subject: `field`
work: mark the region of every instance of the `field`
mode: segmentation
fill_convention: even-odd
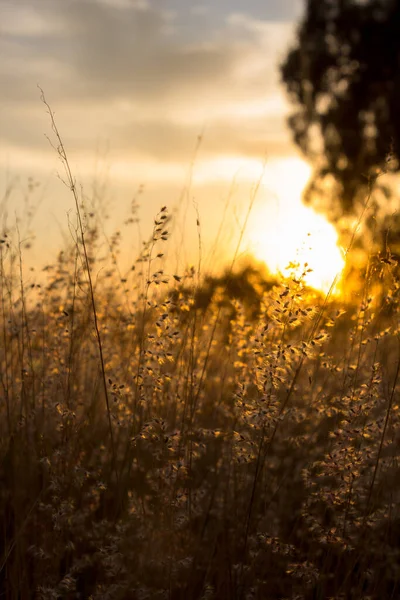
[[[308,289],[302,276],[282,281],[267,279],[253,266],[228,268],[221,277],[204,277],[196,266],[180,274],[165,271],[163,251],[168,241],[171,218],[167,207],[161,207],[144,248],[125,274],[118,268],[120,236],[109,239],[106,259],[100,251],[104,246],[98,220],[80,205],[72,177],[68,180],[76,202],[77,222],[69,245],[47,266],[46,284],[26,283],[25,248],[17,230],[3,233],[0,250],[1,277],[0,516],[1,520],[0,597],[6,599],[224,599],[395,599],[400,597],[399,432],[399,284],[397,264],[390,256],[371,256],[360,276],[359,290],[352,303]]]

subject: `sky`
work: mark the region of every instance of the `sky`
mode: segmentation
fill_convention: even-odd
[[[279,215],[299,212],[301,191],[311,171],[294,148],[286,122],[291,107],[280,83],[278,67],[294,40],[296,24],[303,13],[303,0],[205,0],[17,0],[0,0],[0,145],[0,194],[11,189],[8,220],[18,211],[26,212],[28,176],[41,184],[32,193],[40,205],[33,221],[37,238],[35,245],[38,257],[54,247],[61,232],[67,229],[68,211],[72,209],[71,198],[62,182],[62,167],[46,136],[53,139],[48,115],[40,97],[39,85],[53,110],[75,177],[88,200],[101,190],[108,207],[110,227],[118,227],[127,216],[134,192],[141,186],[140,215],[145,229],[161,205],[176,206],[186,184],[187,205],[182,237],[188,237],[188,258],[196,215],[200,217],[205,242],[211,243],[225,211],[226,230],[233,239],[243,220],[254,187],[263,172],[263,179],[249,223],[248,243],[256,227],[259,233],[272,231]],[[225,199],[231,196],[228,212]]]

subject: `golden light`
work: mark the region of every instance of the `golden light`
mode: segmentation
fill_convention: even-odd
[[[307,271],[303,279],[307,285],[327,293],[334,283],[333,293],[338,293],[340,276],[344,267],[344,255],[338,244],[338,236],[334,226],[323,217],[310,208],[303,205],[301,201],[301,193],[310,174],[310,168],[300,159],[288,159],[275,166],[274,175],[279,184],[273,192],[273,198],[257,209],[249,229],[250,250],[257,259],[265,262],[272,273],[298,277]]]

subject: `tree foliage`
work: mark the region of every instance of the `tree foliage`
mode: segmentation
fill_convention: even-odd
[[[400,0],[306,0],[305,15],[299,27],[295,47],[290,50],[281,68],[281,74],[295,108],[289,120],[295,141],[306,157],[315,163],[315,175],[306,195],[310,201],[314,192],[328,182],[333,182],[333,194],[339,201],[340,213],[351,214],[360,195],[364,195],[369,182],[379,170],[396,172],[399,168],[398,159],[400,155]]]

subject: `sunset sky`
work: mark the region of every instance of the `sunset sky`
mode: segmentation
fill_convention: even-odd
[[[215,1],[163,0],[0,0],[0,86],[0,183],[2,192],[11,184],[12,215],[23,206],[27,177],[32,176],[42,184],[35,193],[41,204],[32,226],[38,236],[35,246],[38,257],[56,245],[61,228],[67,230],[67,212],[72,209],[72,200],[56,175],[62,172],[56,154],[44,136],[51,134],[49,118],[40,99],[39,84],[53,110],[76,177],[90,199],[94,180],[100,183],[107,179],[107,199],[112,227],[119,227],[129,212],[130,201],[139,185],[145,186],[140,200],[143,229],[150,227],[152,217],[162,204],[174,208],[188,179],[190,163],[195,159],[187,205],[185,233],[189,257],[197,206],[205,242],[211,243],[220,223],[229,190],[234,180],[226,224],[227,236],[235,237],[246,212],[252,188],[259,178],[265,161],[265,173],[249,224],[247,243],[276,232],[277,222],[287,223],[289,217],[298,224],[312,215],[300,206],[300,195],[310,170],[300,159],[285,122],[290,107],[279,81],[278,66],[294,39],[295,25],[302,13],[303,0],[221,0]],[[203,138],[195,157],[194,151],[199,134]],[[270,263],[275,250],[264,250]]]

